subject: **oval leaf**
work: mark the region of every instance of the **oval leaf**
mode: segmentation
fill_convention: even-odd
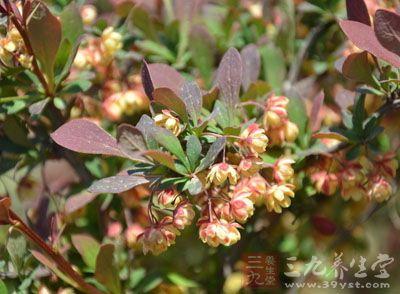
[[[234,48],[230,48],[223,57],[218,69],[216,80],[217,80],[217,85],[220,91],[221,95],[221,100],[233,111],[236,105],[239,101],[239,93],[242,80],[242,62],[241,57],[238,51]]]
[[[400,57],[383,47],[378,40],[374,32],[373,28],[360,22],[345,20],[340,21],[340,25],[342,29],[349,39],[359,48],[367,51],[378,58],[384,60],[394,66],[400,67]]]
[[[226,139],[225,137],[221,137],[216,140],[210,147],[210,148],[198,167],[197,166],[196,173],[197,173],[209,167],[214,161],[218,155],[222,150],[224,147],[226,143]]]
[[[181,95],[184,103],[186,107],[187,112],[193,121],[196,126],[198,122],[198,118],[202,109],[202,96],[201,91],[199,87],[196,82],[189,81],[191,82],[186,82],[183,86],[181,90]]]
[[[369,62],[368,57],[368,52],[364,51],[357,53],[353,53],[348,56],[344,62],[342,66],[342,73],[348,78],[357,81],[365,83],[370,85],[374,85],[374,81],[372,75],[373,69]]]
[[[349,20],[355,21],[366,24],[366,25],[371,26],[371,20],[369,15],[367,6],[366,5],[364,0],[346,0],[347,15]]]
[[[379,41],[385,48],[394,53],[400,56],[400,15],[394,12],[380,9],[376,11],[375,18],[374,27],[375,33]]]
[[[56,18],[42,2],[36,2],[38,3],[27,20],[27,32],[33,51],[43,68],[49,80],[53,81],[53,69],[58,49],[61,43],[62,31],[61,24],[57,17]]]
[[[82,257],[83,261],[92,269],[94,270],[96,265],[96,259],[100,249],[100,245],[99,242],[89,235],[85,234],[76,234],[71,236],[71,239],[72,243],[76,249]]]
[[[316,139],[334,139],[343,142],[348,142],[348,138],[338,133],[332,132],[321,132],[313,135],[312,137]]]
[[[96,263],[95,277],[97,281],[104,285],[110,292],[114,294],[118,294],[122,293],[121,288],[119,276],[119,271],[117,267],[115,262],[114,255],[115,248],[113,244],[103,244],[100,248],[100,250],[97,256]]]
[[[184,121],[188,121],[187,111],[186,110],[186,106],[182,99],[173,91],[171,89],[162,87],[164,88],[158,88],[153,91],[153,97],[154,101],[177,113]]]
[[[125,175],[118,175],[116,176],[109,177],[96,181],[88,188],[89,192],[96,193],[120,193],[129,190],[134,187],[140,185],[145,184],[149,182],[146,178],[142,177],[133,176]]]
[[[70,121],[63,125],[51,134],[51,138],[58,144],[68,149],[78,152],[92,154],[102,154],[107,155],[122,156],[115,139],[105,131],[92,121],[85,119],[76,119]]]
[[[248,44],[241,52],[241,57],[243,65],[243,73],[242,86],[245,92],[247,91],[251,83],[256,82],[259,76],[261,63],[260,56],[257,46],[253,44]]]

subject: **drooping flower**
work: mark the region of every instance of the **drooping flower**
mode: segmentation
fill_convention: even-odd
[[[155,123],[159,126],[165,128],[169,130],[176,136],[177,136],[182,132],[182,128],[180,124],[179,119],[173,116],[169,110],[162,110],[162,114],[157,114],[154,118]]]
[[[393,192],[392,188],[389,182],[383,177],[378,175],[371,179],[372,183],[372,184],[369,190],[369,196],[370,198],[374,198],[376,201],[380,203],[388,200],[392,194]]]
[[[212,166],[207,176],[207,180],[210,184],[211,182],[217,185],[222,185],[227,180],[229,180],[229,183],[233,185],[237,183],[239,177],[237,172],[233,166],[223,162],[224,163],[219,163]]]
[[[261,158],[253,156],[248,156],[250,157],[243,158],[240,162],[238,168],[239,173],[245,177],[250,177],[257,173],[262,167],[264,162]]]
[[[333,195],[337,190],[339,183],[338,176],[334,173],[327,173],[329,172],[322,170],[324,171],[319,171],[312,174],[311,177],[311,181],[313,182],[316,189],[319,193],[322,193],[326,195]]]
[[[275,163],[273,167],[273,171],[274,179],[279,183],[286,182],[290,181],[293,178],[294,174],[294,169],[290,166],[296,162],[292,159],[288,158],[279,158]]]
[[[158,203],[159,203],[164,206],[168,206],[172,204],[178,198],[179,194],[175,189],[166,189],[158,193]]]
[[[391,152],[386,154],[378,156],[374,161],[375,167],[375,168],[379,169],[380,173],[384,175],[385,176],[390,177],[392,178],[396,176],[396,172],[399,167],[399,163],[395,157],[397,155],[393,152]]]
[[[265,130],[259,127],[259,125],[255,123],[254,123],[250,125],[241,133],[240,137],[241,139],[239,144],[247,150],[252,154],[257,154],[264,153],[268,144],[268,138],[265,133]]]
[[[164,222],[157,224],[145,229],[145,230],[142,234],[138,236],[138,242],[142,245],[143,253],[146,254],[150,252],[155,255],[158,255],[167,250],[167,248],[175,243],[176,236],[180,234],[178,230],[171,224],[168,222],[172,221],[169,217],[168,220]]]
[[[230,223],[223,219],[221,220],[215,220],[211,222],[205,222],[200,225],[199,232],[199,236],[202,241],[210,246],[214,247],[218,247],[220,245],[229,246],[236,243],[240,238],[240,234],[237,228],[241,226],[236,223]]]
[[[190,203],[186,202],[186,203],[181,204],[175,209],[173,219],[173,223],[175,227],[182,230],[183,229],[187,226],[191,224],[195,216],[195,211],[194,213],[193,207]]]
[[[246,178],[240,181],[235,187],[234,193],[249,192],[250,192],[250,196],[249,197],[251,201],[257,205],[261,205],[264,200],[267,190],[267,186],[266,181],[261,175],[257,174],[250,178]]]
[[[238,193],[233,193],[232,198],[228,204],[230,209],[229,211],[232,215],[235,220],[241,223],[242,223],[246,222],[248,218],[252,216],[254,212],[254,205],[250,198],[251,194],[250,192],[246,191],[242,191]]]
[[[283,125],[287,119],[288,114],[287,113],[287,109],[286,109],[289,102],[289,98],[282,96],[273,96],[268,99],[266,104],[263,122],[266,129],[275,128]]]
[[[295,195],[294,191],[295,186],[291,184],[284,184],[278,185],[276,184],[269,187],[268,187],[265,201],[268,211],[275,211],[276,213],[280,213],[282,212],[282,208],[286,208],[290,206],[291,202],[291,197],[292,199]]]

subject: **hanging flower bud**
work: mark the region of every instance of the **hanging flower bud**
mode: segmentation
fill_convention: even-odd
[[[238,175],[234,167],[233,166],[226,163],[219,163],[212,166],[210,172],[208,173],[207,180],[210,184],[211,182],[217,185],[222,185],[228,179],[230,184],[234,185],[237,183],[238,179]]]
[[[295,186],[290,184],[284,184],[280,185],[273,185],[267,189],[267,193],[265,201],[268,211],[275,211],[276,213],[280,213],[282,212],[282,208],[286,208],[290,206],[291,202],[291,197],[292,199],[295,195],[294,191]]]
[[[221,244],[222,245],[229,246],[237,242],[240,238],[240,234],[237,228],[240,227],[237,223],[229,223],[224,220],[216,220],[212,222],[206,222],[201,224],[199,230],[199,234],[200,238],[203,242],[208,244],[208,245],[213,247],[217,247]]]
[[[287,111],[286,109],[289,102],[289,99],[283,96],[272,96],[267,100],[263,122],[266,129],[275,128],[283,125],[287,118]]]
[[[374,198],[376,201],[380,203],[388,200],[392,194],[392,188],[390,184],[386,179],[381,176],[376,176],[372,181],[372,185],[369,191],[369,196],[370,198]]]
[[[189,203],[185,203],[180,205],[175,209],[173,219],[173,223],[175,227],[181,230],[190,225],[194,219],[195,213],[193,209],[193,206]]]
[[[95,6],[88,4],[90,5],[83,5],[81,9],[81,16],[82,20],[85,25],[91,25],[93,24],[97,17],[97,10]]]
[[[289,158],[281,158],[276,161],[273,167],[273,174],[275,179],[278,183],[287,182],[291,180],[292,179],[294,175],[294,171],[291,165],[295,163],[295,161]]]
[[[169,130],[176,136],[177,136],[181,133],[182,129],[178,118],[174,117],[169,110],[162,110],[162,114],[157,114],[154,118],[155,123],[159,126],[165,128]]]
[[[261,205],[263,203],[267,190],[266,180],[261,176],[258,174],[250,178],[246,178],[240,181],[235,187],[234,193],[241,193],[242,191],[249,192],[250,192],[250,194],[249,199],[254,203],[257,205]]]
[[[241,133],[240,137],[241,139],[239,145],[243,147],[253,154],[257,154],[264,153],[268,144],[268,138],[265,134],[265,131],[259,127],[259,125],[255,123],[254,123],[250,125]]]
[[[251,156],[252,157],[247,157],[242,159],[239,164],[238,169],[239,173],[245,177],[250,177],[257,173],[262,167],[264,162],[263,161],[263,160],[257,157]]]
[[[152,254],[157,255],[167,250],[168,247],[175,243],[176,236],[180,234],[178,230],[170,224],[165,224],[161,223],[145,229],[145,230],[142,234],[138,236],[138,242],[142,245],[143,253],[146,254],[150,251]]]
[[[339,184],[337,175],[333,173],[328,173],[325,171],[319,171],[311,175],[311,181],[313,182],[316,189],[319,193],[322,193],[329,196],[334,194],[335,193],[337,189]]]
[[[299,130],[296,124],[290,121],[288,121],[285,125],[284,131],[285,135],[285,140],[288,142],[294,142],[297,138],[299,134]]]
[[[33,56],[31,56],[27,54],[20,54],[18,58],[18,62],[19,62],[21,66],[27,69],[31,69],[32,65]]]
[[[113,27],[107,27],[103,32],[101,38],[101,47],[106,56],[114,56],[116,52],[122,48],[122,37],[120,33],[116,32],[115,31]]]
[[[179,195],[179,193],[174,189],[165,189],[158,194],[158,203],[164,206],[168,206],[172,204],[175,200],[176,201]]]

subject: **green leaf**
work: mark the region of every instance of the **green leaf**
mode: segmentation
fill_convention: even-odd
[[[57,17],[56,18],[42,2],[36,2],[38,3],[27,20],[27,32],[34,54],[39,61],[44,72],[47,78],[50,90],[54,90],[54,66],[58,50],[61,42],[62,32],[61,24]]]
[[[280,93],[284,82],[286,77],[286,66],[284,57],[280,49],[269,45],[260,48],[260,50],[262,61],[264,76],[265,79],[276,93]]]
[[[25,147],[29,147],[28,148],[32,146],[31,142],[28,139],[28,131],[26,127],[17,117],[17,116],[12,115],[14,116],[7,116],[6,119],[3,124],[3,131],[6,136],[13,142],[18,145]]]
[[[189,50],[190,50],[192,56],[192,60],[194,64],[199,71],[201,76],[208,82],[210,81],[212,74],[215,61],[215,42],[212,36],[208,32],[205,28],[199,26],[197,27],[193,27],[190,34]]]
[[[188,188],[187,189],[191,195],[196,195],[200,193],[203,189],[203,187],[202,183],[197,177],[193,177],[191,180],[186,183],[184,188]]]
[[[122,293],[121,288],[119,276],[119,271],[116,264],[114,257],[114,252],[115,248],[113,244],[103,244],[100,248],[99,252],[97,256],[95,270],[95,279],[105,286],[110,292],[114,294],[118,294]]]
[[[302,147],[306,147],[309,141],[309,138],[307,133],[309,124],[308,123],[308,117],[304,102],[299,98],[292,98],[289,100],[288,109],[287,107],[289,119],[298,126],[299,130],[299,135],[298,137]]]
[[[196,172],[197,173],[209,167],[214,161],[218,155],[222,150],[224,147],[226,143],[226,139],[225,137],[221,137],[216,140],[210,147],[206,155],[200,163],[201,164],[197,167]]]
[[[179,140],[172,132],[166,129],[159,127],[155,125],[152,119],[145,115],[141,117],[146,121],[146,132],[148,132],[155,141],[164,147],[170,152],[178,158],[186,167],[186,168],[190,169],[190,165],[183,150]]]
[[[1,279],[0,282],[0,294],[7,294],[9,293],[7,288],[5,284]]]
[[[187,140],[186,151],[189,162],[191,166],[192,170],[194,170],[198,162],[198,160],[201,154],[202,148],[201,143],[197,136],[193,135],[189,136]]]
[[[64,100],[63,99],[59,97],[55,97],[53,101],[54,106],[57,108],[61,110],[64,110],[66,108],[66,104]]]
[[[366,117],[365,102],[365,95],[363,94],[356,97],[353,113],[353,122],[354,130],[357,132],[362,133],[363,127],[363,123]]]
[[[17,271],[19,272],[23,269],[24,263],[24,259],[25,255],[27,252],[27,243],[25,238],[22,234],[15,230],[12,230],[12,231],[7,240],[7,246],[6,244],[7,251],[10,256],[12,262]]]
[[[149,54],[150,54],[161,57],[167,61],[172,63],[175,61],[175,57],[173,53],[168,48],[161,44],[150,40],[145,40],[143,41],[138,41],[136,44],[140,49]]]
[[[189,279],[177,273],[168,273],[167,278],[173,283],[178,286],[180,286],[188,288],[199,287],[199,286],[196,282]]]
[[[94,238],[89,235],[83,234],[76,234],[71,236],[71,239],[72,243],[81,256],[84,261],[90,268],[90,269],[94,270],[96,266],[96,259],[98,254],[100,250],[100,244]]]
[[[82,19],[80,15],[79,9],[75,2],[72,1],[70,4],[63,8],[61,15],[60,13],[60,18],[62,25],[62,36],[68,40],[71,44],[75,44],[78,39],[84,32],[83,24]]]
[[[148,40],[149,39],[155,41],[157,40],[157,33],[152,20],[148,12],[144,9],[138,5],[133,8],[132,8],[130,16],[131,24],[142,31]]]
[[[368,52],[364,51],[359,53],[353,53],[348,56],[343,64],[342,69],[343,74],[348,78],[356,81],[365,83],[371,85],[376,85],[372,77],[373,69],[369,62],[368,57]]]
[[[151,158],[155,161],[162,165],[163,165],[176,172],[180,173],[177,168],[173,157],[168,153],[162,151],[156,150],[148,150],[143,153],[143,154]],[[182,173],[185,175],[186,173],[187,172]]]
[[[131,273],[129,277],[129,288],[132,289],[134,288],[145,278],[146,274],[146,270],[143,268],[135,268]]]

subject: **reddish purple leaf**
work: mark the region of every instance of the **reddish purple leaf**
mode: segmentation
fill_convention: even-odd
[[[72,213],[84,207],[96,198],[98,194],[90,193],[85,191],[85,192],[80,193],[72,196],[67,199],[64,208],[64,210],[67,215]]]
[[[180,118],[187,122],[188,121],[188,117],[186,109],[186,106],[184,102],[174,91],[169,88],[163,87],[159,88],[156,88],[153,92],[153,97],[154,101],[162,105],[178,114]]]
[[[10,198],[6,197],[0,199],[0,225],[10,224],[11,222],[11,220],[9,214],[9,209],[11,205],[11,203]]]
[[[149,182],[146,178],[137,176],[129,175],[118,175],[116,176],[108,177],[94,182],[89,188],[89,192],[96,193],[120,193],[129,190],[134,187],[140,185],[145,184]]]
[[[256,82],[259,76],[261,63],[260,59],[260,55],[257,46],[253,44],[248,44],[241,52],[241,57],[243,65],[243,73],[242,86],[245,92],[247,91],[251,83]]]
[[[114,138],[92,121],[85,119],[76,119],[70,121],[63,125],[51,134],[52,139],[58,144],[68,149],[78,152],[92,154],[102,154],[106,155],[123,156],[119,149],[115,138]]]
[[[375,18],[374,27],[375,33],[379,41],[385,48],[394,53],[400,56],[400,15],[394,12],[380,9],[376,11]]]
[[[392,65],[396,67],[400,67],[400,57],[393,53],[388,50],[381,45],[375,35],[373,28],[367,25],[355,21],[343,20],[339,22],[342,29],[349,39],[359,48],[367,51],[378,58],[384,60]]]
[[[317,131],[320,128],[322,120],[322,116],[320,114],[322,107],[324,103],[325,95],[323,91],[322,91],[318,93],[318,94],[314,99],[311,112],[310,118],[311,128],[313,132]]]
[[[141,73],[142,77],[142,81],[145,92],[150,99],[153,100],[153,91],[158,88],[168,88],[175,92],[178,96],[181,88],[185,81],[178,71],[171,67],[165,64],[157,64],[159,63],[151,64],[147,64],[144,60]]]
[[[218,69],[217,78],[217,85],[220,90],[221,96],[221,100],[227,104],[232,110],[239,101],[239,93],[242,80],[242,73],[243,69],[241,57],[238,51],[234,48],[230,48],[223,57]]]
[[[371,26],[371,20],[368,11],[368,9],[364,1],[365,0],[346,0],[347,15],[349,20],[355,21],[366,24],[366,25]]]

